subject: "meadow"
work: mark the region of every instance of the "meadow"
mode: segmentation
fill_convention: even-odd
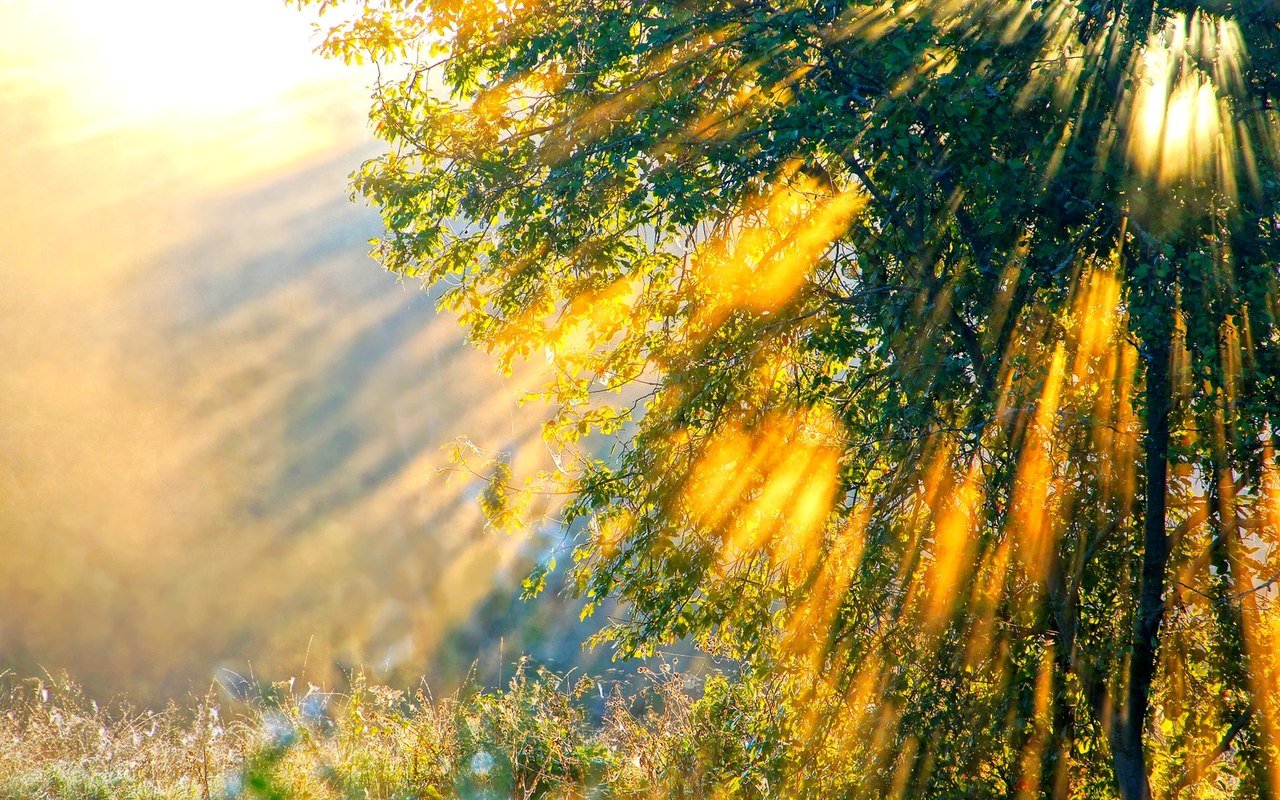
[[[780,766],[769,753],[753,748],[750,733],[767,716],[765,699],[719,677],[709,681],[695,702],[685,677],[668,668],[643,672],[644,688],[637,693],[608,692],[588,678],[574,679],[522,668],[503,690],[465,689],[437,699],[424,687],[407,692],[369,683],[357,674],[346,693],[330,693],[288,681],[261,687],[239,686],[238,693],[219,691],[156,711],[95,703],[69,680],[4,678],[9,682],[0,717],[0,800],[190,800],[214,798],[382,798],[507,797],[614,798],[705,797],[722,792],[742,797],[766,793],[771,772]]]

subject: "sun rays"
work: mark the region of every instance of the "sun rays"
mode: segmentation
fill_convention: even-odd
[[[1168,189],[1182,179],[1197,183],[1213,180],[1229,195],[1235,195],[1239,181],[1237,165],[1250,163],[1256,158],[1249,135],[1240,123],[1239,99],[1243,90],[1241,72],[1247,56],[1237,22],[1196,11],[1191,15],[1175,14],[1153,33],[1130,67],[1127,127],[1125,154],[1135,173],[1153,189]],[[1257,178],[1246,174],[1246,181]]]

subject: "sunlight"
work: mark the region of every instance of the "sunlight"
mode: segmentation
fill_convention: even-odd
[[[51,196],[14,199],[16,219],[41,215],[45,202],[99,204],[108,209],[155,191],[162,181],[180,181],[202,191],[258,181],[285,168],[365,140],[363,117],[345,110],[366,96],[369,74],[328,63],[312,52],[316,42],[309,24],[281,4],[243,0],[220,2],[137,0],[107,3],[90,0],[51,0],[33,3],[0,0],[0,87],[5,88],[0,134],[10,144],[0,156],[0,169],[25,192]],[[46,218],[14,223],[19,231]],[[95,259],[77,261],[82,275]],[[67,175],[94,176],[68,184]],[[80,188],[101,183],[89,194]]]
[[[1058,344],[1052,359],[1019,462],[1014,495],[1011,505],[1014,534],[1017,538],[1017,552],[1027,572],[1037,580],[1043,579],[1049,567],[1048,561],[1056,532],[1054,528],[1055,479],[1054,470],[1056,459],[1054,451],[1056,422],[1063,391],[1065,356],[1065,349]]]
[[[781,566],[802,579],[820,553],[820,535],[834,504],[838,473],[838,449],[832,444],[841,438],[837,422],[821,410],[781,411],[769,413],[751,429],[731,423],[700,447],[698,458],[682,488],[680,503],[698,530],[719,540],[718,564],[726,574],[731,573],[741,561],[767,549]]]
[[[152,119],[174,115],[204,117],[224,115],[270,102],[305,82],[341,75],[338,67],[314,56],[305,44],[309,37],[305,22],[283,5],[252,0],[189,1],[141,0],[106,3],[81,0],[49,0],[20,13],[62,30],[68,44],[54,68],[66,80],[80,85],[82,99],[102,110],[129,119]]]
[[[1175,14],[1162,29],[1152,35],[1133,69],[1133,87],[1128,116],[1127,158],[1137,174],[1162,189],[1184,178],[1197,182],[1215,179],[1225,186],[1234,185],[1235,177],[1231,159],[1222,157],[1239,149],[1232,111],[1244,54],[1241,36],[1235,22],[1214,18],[1199,11],[1191,16]]]
[[[836,534],[830,550],[823,555],[816,541],[811,548],[813,558],[822,557],[808,593],[786,622],[782,637],[783,649],[802,658],[807,666],[816,672],[827,655],[827,640],[846,592],[859,570],[866,545],[866,529],[869,513],[865,506],[854,510]]]
[[[712,328],[737,309],[764,315],[777,312],[797,297],[820,260],[826,256],[833,242],[843,235],[868,201],[861,190],[837,191],[810,175],[798,174],[799,164],[795,164],[765,192],[744,204],[741,226],[703,244],[695,255],[695,266],[708,302],[700,313],[703,328]]]
[[[932,633],[938,632],[948,624],[968,582],[966,578],[974,572],[975,554],[980,539],[979,530],[983,497],[983,479],[977,463],[970,467],[969,474],[950,479],[949,493],[937,501],[941,507],[936,513],[933,536],[932,562],[924,579],[926,594],[924,611],[926,627]]]

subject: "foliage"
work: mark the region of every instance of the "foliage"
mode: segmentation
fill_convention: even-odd
[[[575,494],[568,516],[582,529],[574,572],[588,611],[605,598],[622,598],[631,614],[601,632],[626,656],[684,637],[745,663],[785,697],[787,771],[770,779],[771,791],[809,795],[836,784],[854,796],[1257,796],[1278,790],[1274,575],[1277,570],[1276,402],[1280,395],[1274,97],[1279,79],[1280,19],[1273,4],[1159,2],[763,0],[640,3],[623,0],[391,0],[324,3],[320,10],[339,15],[322,49],[337,57],[408,65],[376,88],[371,120],[390,149],[356,173],[355,188],[382,210],[388,230],[376,253],[391,270],[445,287],[443,302],[507,367],[526,356],[547,362],[543,394],[557,410],[545,433],[561,468],[536,486]],[[578,445],[592,431],[615,437],[607,455]]]

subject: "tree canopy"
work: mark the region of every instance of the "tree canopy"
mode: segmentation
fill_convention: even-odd
[[[1273,100],[1280,82],[1280,5],[1160,0],[706,0],[697,3],[624,0],[311,0],[333,23],[324,50],[389,67],[374,96],[372,119],[388,150],[356,173],[355,188],[382,210],[388,231],[376,250],[387,268],[438,286],[477,342],[505,359],[545,359],[555,417],[546,430],[579,532],[572,573],[587,610],[619,597],[629,613],[600,632],[626,656],[687,636],[788,691],[770,742],[787,750],[774,784],[736,792],[861,797],[1260,797],[1280,792],[1276,581],[1280,509],[1275,441],[1280,399],[1280,199]],[[582,446],[598,432],[610,446]]]

